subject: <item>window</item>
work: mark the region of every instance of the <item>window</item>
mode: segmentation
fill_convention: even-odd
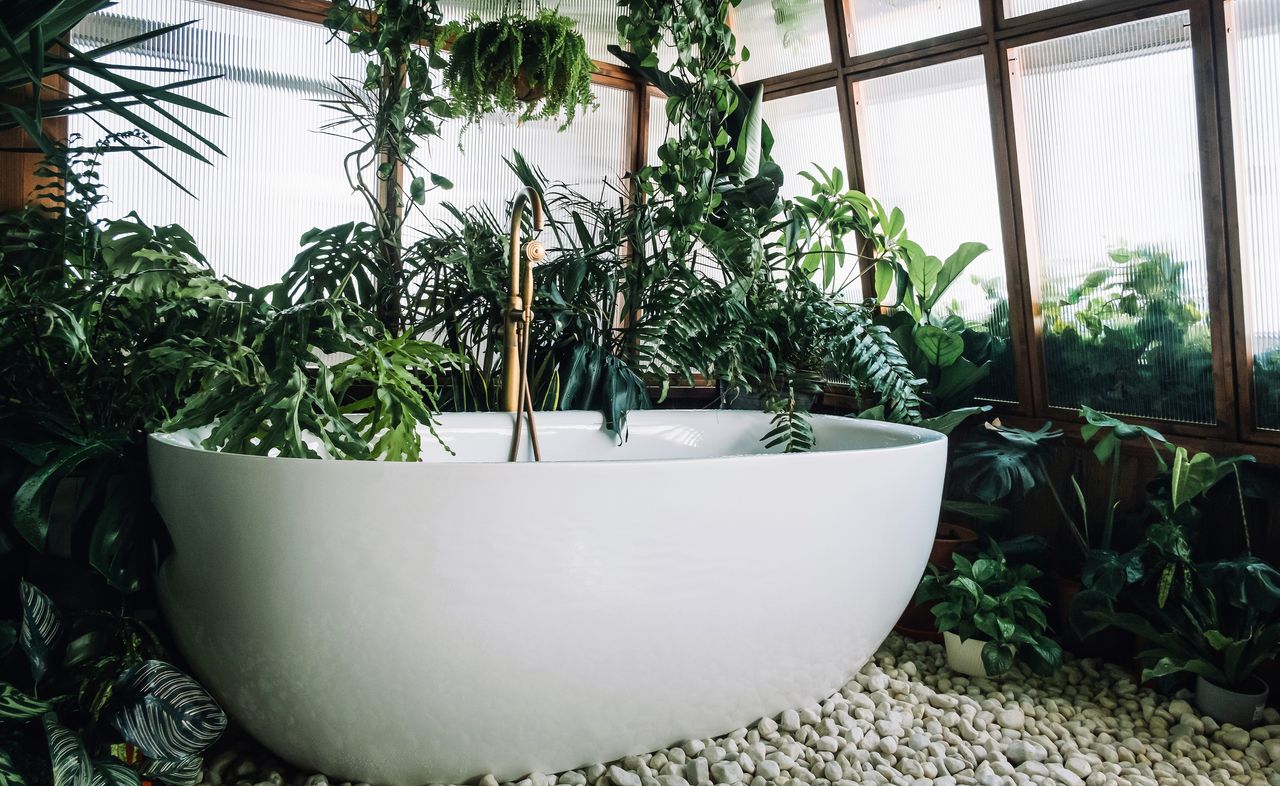
[[[1275,75],[1280,72],[1280,5],[1270,0],[1231,0],[1233,45],[1230,75],[1234,116],[1235,149],[1246,298],[1250,348],[1253,356],[1256,421],[1259,428],[1280,429],[1280,305],[1275,298],[1280,289],[1280,170],[1280,84]]]
[[[909,235],[930,253],[943,259],[963,242],[982,242],[990,248],[947,291],[947,311],[963,317],[972,329],[989,334],[993,340],[992,369],[981,391],[986,397],[1009,401],[1016,400],[1010,341],[1008,292],[985,69],[982,57],[971,57],[857,82],[855,89],[865,190],[887,206],[903,210]]]
[[[1006,18],[1025,15],[1073,4],[1076,0],[1003,0]]]
[[[654,166],[659,163],[658,150],[669,137],[670,125],[666,113],[666,97],[659,95],[651,95],[647,99],[649,104],[648,113],[647,142],[647,165]]]
[[[846,17],[848,21],[850,53],[855,56],[862,55],[977,27],[981,21],[979,0],[845,0]]]
[[[845,182],[849,183],[845,157],[845,150],[835,88],[831,87],[763,102],[761,115],[775,137],[771,156],[783,171],[785,177],[782,195],[786,197],[810,194],[810,183],[799,175],[803,170],[816,173],[815,164],[827,170],[838,168],[846,175]]]
[[[167,148],[148,155],[195,194],[187,196],[130,155],[106,155],[101,171],[114,203],[105,207],[106,215],[117,216],[126,205],[151,224],[180,223],[191,232],[216,271],[254,286],[275,282],[293,261],[301,234],[312,227],[336,225],[362,216],[363,205],[352,193],[342,169],[342,159],[351,143],[319,132],[333,115],[318,104],[336,84],[334,75],[351,77],[363,74],[363,64],[340,44],[326,45],[330,33],[316,25],[195,0],[125,0],[90,17],[73,32],[78,46],[97,46],[163,25],[199,19],[194,25],[117,56],[123,64],[183,68],[193,77],[225,74],[219,79],[189,88],[184,93],[226,113],[225,118],[180,111],[175,112],[227,153],[208,166]],[[71,119],[68,131],[90,141],[103,137],[103,131],[85,116]]]
[[[1084,404],[1115,413],[1198,423],[1214,422],[1213,371],[1208,310],[1206,258],[1189,14],[1183,11],[1012,49],[1008,58],[1019,115],[1016,119],[1029,261],[1040,279],[1039,299],[1050,405],[1071,408]]]
[[[746,48],[751,56],[738,68],[737,81],[745,83],[830,63],[830,42],[823,0],[743,0],[734,10],[733,25],[739,45]]]
[[[540,169],[550,182],[563,182],[592,199],[606,199],[630,165],[633,92],[594,84],[593,91],[600,104],[599,109],[582,112],[564,132],[558,132],[560,121],[554,119],[519,123],[510,115],[488,116],[459,137],[459,125],[444,126],[441,139],[432,139],[424,157],[430,169],[452,181],[453,189],[430,191],[425,211],[409,218],[410,226],[421,226],[427,221],[447,218],[443,205],[447,202],[461,208],[485,205],[500,215],[520,184],[503,159],[511,159],[513,150],[519,151],[530,164]]]

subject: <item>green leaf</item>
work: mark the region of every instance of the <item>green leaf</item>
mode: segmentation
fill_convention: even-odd
[[[916,296],[922,303],[927,304],[934,296],[942,270],[943,264],[938,258],[925,254],[912,254],[908,261],[907,269],[911,284]]]
[[[27,656],[35,683],[39,683],[51,664],[52,652],[62,635],[63,627],[56,607],[46,595],[33,585],[25,581],[20,581],[20,598],[22,609],[22,616],[19,639],[20,646]]]
[[[932,290],[927,293],[923,293],[925,297],[924,307],[926,311],[931,310],[941,298],[949,287],[977,257],[989,250],[985,244],[972,242],[965,242],[945,260],[938,272]]]
[[[183,759],[200,754],[222,734],[227,722],[225,714],[204,689],[191,678],[167,663],[150,659],[134,666],[121,675],[113,688],[113,702],[116,707],[109,717],[110,722],[126,740],[140,749],[148,758],[162,760]]]
[[[937,326],[926,324],[917,327],[913,332],[913,339],[916,346],[932,366],[942,368],[952,365],[962,355],[964,348],[963,339],[959,335]]]
[[[1001,675],[1009,671],[1013,664],[1013,652],[1011,647],[989,641],[984,644],[981,654],[983,664],[988,676],[993,677]]]
[[[36,699],[25,694],[9,683],[0,682],[0,719],[11,720],[24,720],[39,717],[50,711],[52,707],[49,703]]]
[[[3,748],[0,748],[0,786],[27,786],[27,782],[23,776],[17,769],[9,752]]]
[[[171,786],[193,786],[200,781],[203,767],[203,760],[196,755],[181,759],[148,761],[143,770],[144,777],[165,783]]]
[[[100,760],[94,763],[91,786],[141,786],[141,780],[136,770],[118,761]]]
[[[82,741],[74,732],[58,724],[56,717],[50,712],[44,716],[44,724],[48,745],[53,778],[53,786],[92,786],[93,767]]]

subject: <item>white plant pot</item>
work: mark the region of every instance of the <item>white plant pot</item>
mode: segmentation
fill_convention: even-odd
[[[1196,702],[1201,711],[1220,723],[1230,723],[1243,728],[1248,728],[1260,721],[1265,707],[1270,687],[1260,678],[1255,676],[1245,686],[1250,692],[1241,692],[1219,686],[1197,675],[1196,688]]]
[[[963,639],[951,632],[944,632],[943,634],[948,666],[954,671],[977,677],[988,677],[982,658],[982,651],[986,641],[979,639]]]

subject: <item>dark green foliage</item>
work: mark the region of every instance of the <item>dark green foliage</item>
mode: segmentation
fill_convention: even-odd
[[[1048,479],[1044,459],[1055,446],[1063,432],[1046,422],[1039,430],[1031,431],[1005,426],[997,420],[987,424],[971,438],[957,444],[950,469],[960,480],[962,488],[983,503],[990,505],[1000,503],[1011,497],[1022,498]]]
[[[136,69],[107,62],[110,55],[164,36],[184,27],[189,23],[160,27],[84,53],[71,44],[71,30],[89,15],[112,5],[111,0],[12,0],[0,6],[0,131],[21,128],[45,156],[54,155],[58,144],[43,125],[45,119],[84,114],[106,131],[95,117],[103,113],[120,116],[149,137],[208,164],[202,149],[218,155],[222,151],[169,111],[174,107],[218,116],[223,113],[179,93],[180,89],[220,77],[191,78],[153,85],[134,79]],[[117,135],[109,149],[127,151],[174,184],[183,187],[143,154],[154,148],[140,135]],[[48,86],[56,78],[64,79],[73,90],[56,92]]]
[[[1046,300],[1043,306],[1045,351],[1053,401],[1071,405],[1086,404],[1100,411],[1124,412],[1196,422],[1212,422],[1214,415],[1212,352],[1207,316],[1200,311],[1196,298],[1187,293],[1186,265],[1155,247],[1141,247],[1111,252],[1111,265],[1097,269],[1059,298]]]
[[[167,663],[151,659],[160,648],[153,634],[141,623],[122,615],[97,612],[60,613],[44,593],[24,581],[21,586],[24,648],[34,679],[0,675],[0,779],[6,783],[99,784],[106,786],[140,786],[142,773],[172,786],[193,786],[203,751],[219,737],[226,725],[226,716],[206,692],[189,677]],[[112,757],[112,747],[127,741],[138,746],[146,756],[136,769]],[[32,619],[39,630],[27,630]]]
[[[982,653],[983,662],[989,676],[997,676],[1009,670],[1015,657],[1025,660],[1037,673],[1051,673],[1061,665],[1062,651],[1060,646],[1047,635],[1048,625],[1044,610],[1049,604],[1029,584],[1041,574],[1033,565],[1012,565],[993,543],[972,561],[959,554],[953,555],[955,568],[943,574],[931,566],[916,594],[916,602],[936,602],[932,609],[939,631],[954,633],[962,639],[977,639],[985,641]]]
[[[591,90],[591,76],[594,66],[574,21],[551,8],[541,8],[532,19],[519,14],[504,13],[498,20],[485,22],[473,14],[465,24],[453,23],[444,27],[439,35],[446,40],[454,38],[444,80],[457,113],[471,124],[496,111],[518,114],[521,121],[562,117],[561,131],[571,124],[579,110],[599,106]]]

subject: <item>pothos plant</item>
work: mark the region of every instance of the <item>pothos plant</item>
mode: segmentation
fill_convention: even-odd
[[[1061,646],[1047,635],[1048,623],[1044,611],[1048,604],[1029,583],[1041,574],[1033,565],[1012,565],[997,546],[992,544],[972,561],[959,554],[954,555],[954,568],[944,573],[931,566],[931,572],[926,574],[917,591],[916,603],[936,602],[932,609],[939,631],[953,633],[963,639],[977,639],[984,642],[981,657],[988,675],[997,676],[1008,671],[1016,658],[1024,659],[1037,673],[1050,673],[1060,667],[1062,656]]]
[[[550,8],[540,8],[532,18],[524,15],[519,1],[514,11],[508,7],[498,20],[484,21],[477,15],[470,15],[465,23],[452,21],[440,30],[440,43],[451,44],[445,83],[458,115],[472,124],[497,110],[516,114],[522,121],[561,117],[560,131],[568,127],[580,110],[599,106],[591,88],[591,74],[595,69],[582,35],[576,31],[576,22]]]
[[[13,786],[51,782],[59,786],[142,786],[144,779],[177,786],[192,786],[200,779],[203,751],[216,741],[227,725],[227,717],[205,690],[180,670],[156,658],[161,648],[148,627],[128,617],[101,613],[63,615],[46,594],[30,583],[20,582],[21,619],[18,626],[0,621],[0,662],[17,663],[16,648],[25,656],[25,675],[7,667],[0,675],[0,785]]]

